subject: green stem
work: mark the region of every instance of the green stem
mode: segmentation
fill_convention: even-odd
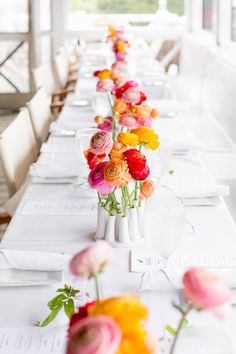
[[[139,182],[137,181],[135,181],[134,197],[134,201],[137,201],[138,200],[138,196]]]
[[[125,187],[121,187],[122,194],[124,201],[125,205],[124,210],[124,215],[122,216],[126,216],[127,214],[127,196],[125,191]]]
[[[174,339],[172,344],[171,349],[169,354],[174,354],[174,352],[179,335],[185,321],[186,321],[186,317],[192,309],[194,307],[190,304],[185,311],[177,307],[176,308],[180,311],[182,315],[179,322]]]
[[[94,273],[95,285],[96,290],[96,294],[97,300],[100,300],[101,298],[100,287],[98,273]]]
[[[97,192],[99,203],[100,205],[102,202],[102,200],[100,194]]]

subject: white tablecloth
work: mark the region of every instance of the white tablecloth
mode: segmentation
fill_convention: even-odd
[[[92,241],[91,233],[96,229],[96,216],[56,216],[22,215],[22,209],[28,200],[39,201],[72,200],[76,201],[84,197],[93,195],[90,192],[72,184],[30,184],[12,220],[1,244],[2,248],[42,250],[73,254]],[[195,233],[187,228],[179,248],[211,249],[236,248],[236,228],[222,199],[217,206],[205,207],[186,207],[186,218],[195,228]],[[41,320],[48,312],[46,305],[51,296],[55,296],[55,289],[51,287],[35,287],[23,288],[14,289],[6,288],[1,289],[0,314],[0,327],[22,327],[34,325],[37,320]],[[129,249],[115,249],[115,259],[102,276],[103,290],[105,296],[109,296],[129,292],[137,292],[141,282],[141,274],[129,272]],[[179,294],[176,290],[170,291],[156,291],[141,292],[141,296],[150,311],[149,328],[159,336],[163,336],[163,328],[166,323],[175,326],[178,315],[171,307],[172,298],[179,299]],[[199,155],[196,160],[189,158],[174,157],[169,168],[174,169],[174,174],[169,178],[185,181],[212,182],[212,177],[205,167]],[[236,312],[234,308],[228,319],[223,322],[217,321],[206,313],[190,315],[190,324],[198,324],[210,325],[223,331],[233,340],[236,349],[236,342],[234,334],[236,326]],[[192,133],[184,126],[183,117],[170,119],[160,119],[155,122],[155,127],[162,138],[173,136],[177,136],[181,139],[191,139]],[[70,166],[77,163],[76,152],[54,153],[45,152],[40,155],[39,162],[46,165],[52,163],[56,165]],[[77,119],[78,111],[78,120],[83,119],[80,108],[64,107],[58,122]],[[51,137],[48,143],[61,144],[75,144],[74,137],[65,138]],[[68,272],[65,276],[65,283],[71,283],[77,286],[82,286],[81,281],[73,279]],[[63,315],[56,320],[54,325],[62,324],[67,322],[67,318]],[[89,282],[90,291],[94,294],[93,283]]]

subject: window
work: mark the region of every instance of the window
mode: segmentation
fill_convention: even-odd
[[[3,33],[11,32],[9,33],[16,32],[28,32],[29,26],[28,21],[29,23],[28,8],[28,0],[0,0],[0,32],[5,32]]]
[[[203,29],[210,31],[213,31],[213,16],[214,12],[213,5],[213,0],[203,0]]]
[[[236,0],[232,0],[232,5],[231,22],[231,40],[235,42],[236,42]]]

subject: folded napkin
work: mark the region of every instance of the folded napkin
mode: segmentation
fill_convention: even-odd
[[[13,269],[11,268],[22,270],[27,270],[50,271],[60,271],[66,269],[71,258],[71,256],[58,254],[54,253],[41,252],[31,251],[27,251],[9,250],[3,249],[5,250],[0,250],[0,269]]]
[[[50,133],[52,133],[54,135],[71,135],[71,136],[75,135],[76,131],[82,128],[89,128],[93,126],[94,125],[93,122],[89,121],[78,121],[70,120],[68,119],[67,121],[59,122],[52,122],[50,126]]]
[[[184,154],[191,151],[201,151],[202,149],[202,145],[198,140],[194,138],[188,139],[185,136],[183,139],[179,140],[171,137],[171,140],[172,150],[174,154]]]
[[[170,268],[165,268],[165,269],[154,271],[149,271],[142,274],[141,285],[139,291],[152,290],[156,289],[163,290],[168,290],[172,288],[181,289],[183,288],[182,278],[184,273],[185,273],[186,269]],[[211,272],[215,274],[225,281],[230,288],[236,288],[236,268],[219,269],[221,268],[206,268]]]
[[[30,166],[30,174],[32,177],[49,178],[64,178],[77,177],[82,174],[81,173],[81,167],[79,163],[77,165],[73,165],[67,168],[62,166],[46,165],[42,165],[38,163],[35,163]]]
[[[173,184],[168,184],[168,188],[170,188],[177,197],[184,199],[192,199],[197,198],[195,199],[208,198],[212,198],[229,195],[230,189],[229,191],[229,186],[225,185],[215,184],[207,184],[189,183],[191,184],[185,183],[171,183]]]
[[[75,153],[75,145],[73,144],[59,144],[47,143],[43,143],[41,147],[40,152],[49,153]]]
[[[150,99],[148,100],[147,101],[147,105],[148,104],[152,107],[156,107],[158,110],[160,114],[160,117],[174,118],[180,110],[180,107],[177,101],[173,99],[162,99],[157,101],[156,99]]]

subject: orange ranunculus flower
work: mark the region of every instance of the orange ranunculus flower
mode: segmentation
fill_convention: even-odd
[[[125,50],[125,45],[123,41],[117,41],[116,46],[117,51],[122,52],[126,51]]]
[[[125,101],[124,101],[121,99],[116,99],[114,104],[112,108],[113,112],[119,113],[122,114],[126,112],[128,108],[128,106]]]
[[[154,131],[154,130],[150,128],[145,126],[141,126],[141,127],[131,129],[130,132],[132,134],[136,134],[138,137],[138,144],[142,144],[146,149],[156,150],[159,146],[160,145],[159,141],[158,136]]]
[[[107,79],[111,77],[112,73],[110,70],[106,69],[102,70],[97,73],[97,77],[101,80]]]
[[[122,335],[122,340],[117,354],[151,354],[152,352],[148,344],[149,335],[144,326],[143,322],[147,317],[147,310],[142,304],[139,297],[134,294],[128,294],[123,296],[105,299],[95,303],[88,308],[88,312],[89,316],[103,315],[108,316],[115,320],[119,327]]]
[[[140,189],[139,200],[141,201],[151,197],[154,191],[154,182],[150,180],[145,180],[141,185]]]
[[[121,187],[127,185],[131,179],[132,178],[128,171],[128,167],[125,161],[117,159],[111,159],[107,164],[104,169],[104,178],[107,183],[112,185],[116,187]]]
[[[113,145],[113,147],[110,153],[111,159],[123,159],[121,160],[125,159],[125,156],[123,154],[127,149],[127,147],[121,143],[119,142],[115,142]]]
[[[117,30],[116,29],[115,27],[111,26],[109,26],[108,29],[109,34],[112,36],[114,36],[115,35]]]
[[[102,124],[104,121],[103,117],[101,115],[97,115],[97,117],[96,115],[94,119],[96,123],[97,124]]]
[[[160,115],[159,111],[155,108],[154,107],[151,111],[151,114],[152,118],[158,118]]]
[[[130,146],[135,147],[138,143],[138,136],[135,134],[133,134],[128,132],[126,133],[119,133],[117,137],[118,142],[119,142],[127,146]]]
[[[138,119],[140,120],[144,120],[150,117],[151,115],[151,111],[150,107],[146,104],[143,105],[135,108],[135,112],[137,116]]]

